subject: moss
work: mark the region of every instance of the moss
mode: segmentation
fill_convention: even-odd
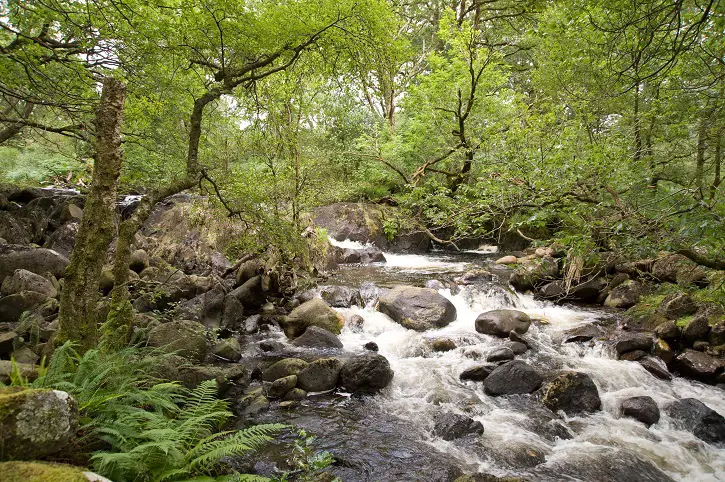
[[[3,482],[87,482],[87,479],[83,473],[84,469],[78,467],[62,464],[56,464],[36,462],[6,462],[0,464],[0,479]]]
[[[627,310],[627,314],[637,317],[641,317],[654,314],[659,306],[663,303],[666,294],[654,294],[641,297],[639,302]]]
[[[681,328],[683,328],[696,317],[693,313],[693,315],[689,315],[676,320],[676,325]]]

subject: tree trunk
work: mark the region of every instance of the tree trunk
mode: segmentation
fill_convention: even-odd
[[[714,165],[714,178],[713,183],[711,186],[710,200],[714,199],[717,193],[718,188],[722,181],[721,178],[721,166],[722,154],[721,150],[722,146],[722,138],[723,130],[721,127],[717,132],[715,140],[715,149],[713,161]]]
[[[21,131],[24,126],[23,122],[17,122],[19,123],[12,124],[1,130],[0,131],[0,145],[16,136]],[[30,116],[34,110],[35,104],[26,101],[25,105],[20,115],[19,120],[27,120]]]
[[[700,124],[698,130],[698,138],[696,152],[695,180],[698,191],[698,196],[701,200],[704,196],[703,189],[704,165],[707,136],[707,129],[708,125],[706,116],[700,119]]]
[[[108,248],[113,238],[115,229],[114,221],[118,178],[120,174],[122,162],[121,139],[121,126],[126,86],[119,80],[109,78],[104,81],[100,104],[96,116],[96,141],[92,183],[68,268],[60,304],[58,342],[71,341],[78,343],[79,352],[84,352],[96,346],[98,341],[97,306],[99,295],[99,281]]]

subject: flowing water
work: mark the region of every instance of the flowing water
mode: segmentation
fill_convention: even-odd
[[[378,395],[361,399],[327,395],[284,414],[284,420],[320,434],[320,447],[330,451],[339,459],[335,473],[347,481],[453,480],[457,471],[520,476],[529,480],[636,481],[652,480],[725,481],[725,450],[703,442],[689,432],[677,429],[663,410],[660,421],[648,429],[641,422],[619,416],[620,401],[633,396],[648,395],[660,405],[679,398],[694,397],[725,416],[725,397],[720,389],[675,376],[671,382],[655,378],[636,362],[619,361],[607,343],[561,343],[565,331],[584,324],[616,325],[616,316],[599,309],[556,305],[511,292],[499,280],[461,287],[455,294],[446,288],[438,291],[455,305],[458,318],[445,328],[423,332],[409,331],[375,310],[373,305],[338,310],[347,317],[355,313],[365,320],[361,331],[345,327],[340,338],[347,351],[360,352],[364,344],[373,340],[396,372],[391,385]],[[546,374],[565,369],[588,373],[598,387],[603,407],[599,413],[568,417],[551,413],[531,396],[490,397],[483,392],[482,383],[459,381],[460,372],[483,362],[488,354],[505,342],[476,332],[473,321],[483,311],[511,307],[526,312],[535,320],[525,337],[532,348],[519,357]],[[490,249],[463,255],[386,255],[388,263],[372,266],[343,268],[329,281],[363,289],[363,296],[376,288],[402,283],[424,285],[426,280],[451,278],[488,261]],[[485,434],[447,442],[433,435],[433,417],[440,412],[462,413],[484,424]],[[457,349],[442,353],[431,351],[430,340],[444,337],[456,341]]]

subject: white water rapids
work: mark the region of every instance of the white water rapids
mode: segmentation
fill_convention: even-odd
[[[496,457],[430,435],[426,441],[439,450],[482,472],[504,475],[513,471],[499,460],[518,451],[544,457],[547,464],[600,451],[604,448],[625,449],[654,464],[675,480],[704,482],[709,481],[725,481],[725,451],[698,439],[692,433],[674,428],[671,419],[662,410],[660,421],[649,428],[634,419],[620,417],[619,406],[625,398],[644,395],[652,397],[660,408],[670,400],[694,397],[725,416],[725,398],[721,389],[678,377],[665,381],[657,379],[636,362],[618,361],[611,349],[603,343],[562,343],[563,332],[606,316],[601,312],[558,306],[513,293],[498,285],[486,284],[477,288],[465,287],[455,296],[447,290],[439,291],[457,308],[457,319],[446,327],[421,333],[406,329],[372,307],[339,309],[344,315],[359,314],[365,319],[362,331],[354,332],[346,326],[340,338],[346,350],[359,351],[363,344],[374,341],[395,372],[392,384],[375,399],[383,410],[416,424],[431,434],[433,414],[442,410],[464,414],[481,422],[485,428],[481,444],[495,452]],[[494,398],[484,394],[481,383],[459,381],[460,372],[484,362],[487,354],[502,345],[503,341],[475,332],[474,319],[483,311],[514,307],[544,322],[532,324],[525,337],[533,348],[518,357],[543,372],[562,369],[574,370],[587,373],[598,387],[603,409],[597,413],[560,419],[574,437],[567,440],[541,434],[541,430],[534,431],[526,410],[513,410],[505,397]],[[427,278],[434,279],[436,272],[464,271],[471,266],[420,255],[392,255],[386,253],[387,262],[381,269],[424,273]],[[436,338],[451,338],[459,348],[445,353],[432,352],[429,341]],[[361,246],[345,242],[336,244],[348,248]]]

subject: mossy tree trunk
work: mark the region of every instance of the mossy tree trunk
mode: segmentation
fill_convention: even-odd
[[[115,233],[115,224],[117,185],[122,163],[121,138],[121,126],[126,86],[119,80],[109,78],[104,81],[100,104],[96,114],[96,142],[94,158],[93,179],[67,272],[60,305],[58,342],[71,341],[78,343],[80,352],[84,352],[98,344],[98,327],[97,304],[99,297],[99,282],[107,251]]]

